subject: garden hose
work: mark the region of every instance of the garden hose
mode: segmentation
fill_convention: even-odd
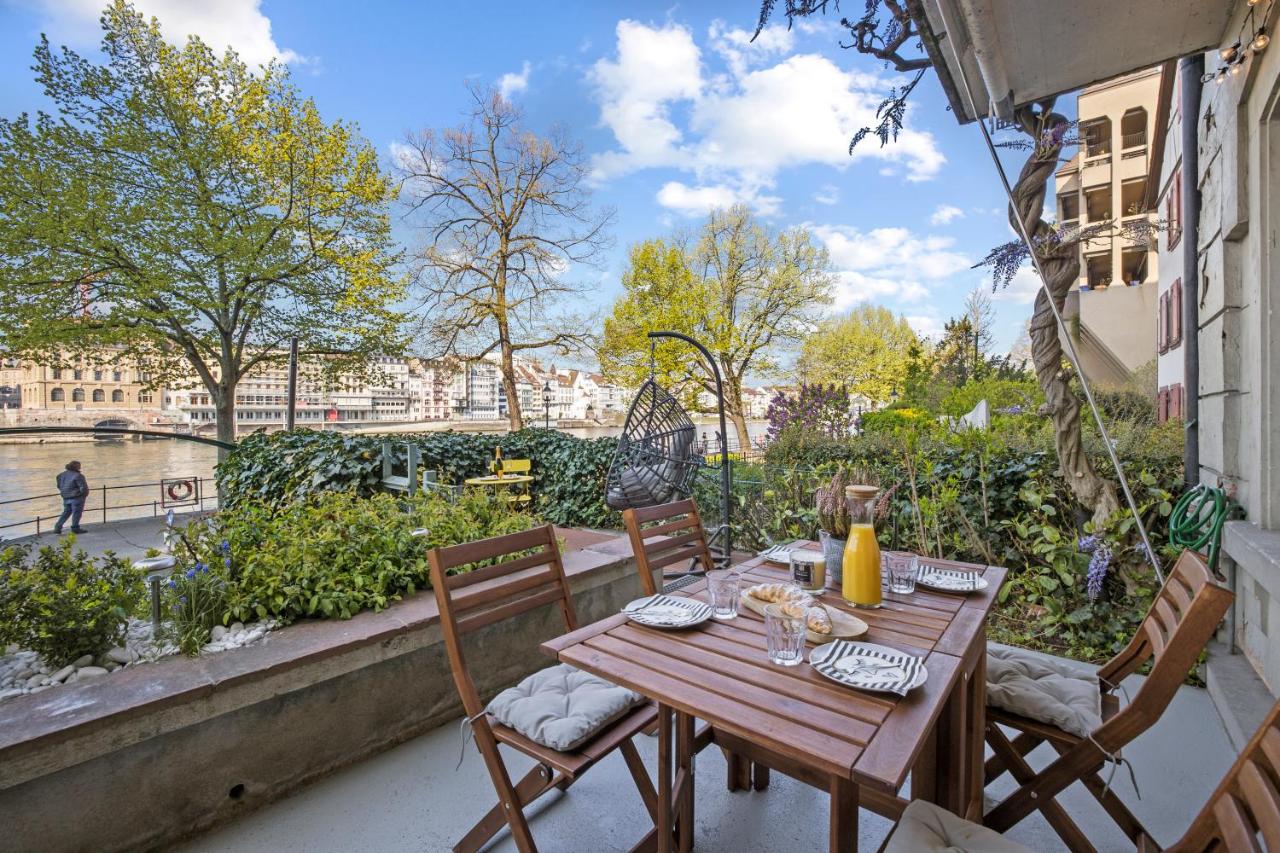
[[[1223,526],[1229,514],[1229,505],[1223,490],[1201,483],[1184,493],[1175,505],[1169,518],[1169,537],[1171,544],[1205,553],[1207,557],[1209,568],[1216,572]]]

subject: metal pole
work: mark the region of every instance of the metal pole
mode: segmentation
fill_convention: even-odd
[[[720,431],[721,463],[721,504],[722,522],[724,526],[724,553],[721,558],[721,568],[728,568],[731,562],[732,544],[732,534],[730,520],[730,500],[732,480],[731,465],[727,445],[727,427],[721,374],[713,356],[707,348],[691,337],[677,332],[669,331],[653,331],[648,333],[649,339],[662,338],[671,338],[683,341],[698,349],[705,358],[715,379]]]
[[[1198,224],[1201,198],[1198,183],[1198,121],[1202,92],[1201,76],[1204,72],[1204,57],[1202,53],[1180,59],[1179,72],[1181,76],[1182,150],[1181,180],[1183,197],[1181,209],[1183,269],[1181,289],[1183,353],[1184,441],[1184,479],[1191,486],[1199,482],[1198,410],[1199,359],[1198,332]]]
[[[292,431],[295,427],[296,413],[297,380],[298,358],[298,337],[291,337],[290,342],[287,389],[286,429]]]

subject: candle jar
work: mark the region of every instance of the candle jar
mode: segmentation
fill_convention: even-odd
[[[825,589],[827,572],[825,555],[821,552],[814,550],[794,550],[790,552],[789,561],[792,580],[802,591],[810,593],[820,593]]]

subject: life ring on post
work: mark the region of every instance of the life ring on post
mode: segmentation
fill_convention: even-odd
[[[184,502],[190,500],[194,494],[194,487],[192,481],[188,480],[177,480],[168,484],[166,491],[167,498],[174,502]]]

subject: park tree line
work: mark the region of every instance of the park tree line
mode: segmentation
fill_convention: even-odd
[[[529,352],[596,357],[609,379],[634,388],[649,372],[648,331],[671,328],[706,344],[724,381],[725,403],[741,443],[747,441],[743,388],[754,380],[830,384],[879,402],[941,376],[961,386],[993,371],[990,301],[978,291],[936,342],[922,339],[887,309],[864,305],[836,317],[828,310],[835,281],[826,249],[801,228],[774,229],[742,205],[712,212],[702,223],[630,246],[619,299],[602,319],[580,308],[601,280],[614,212],[593,205],[581,146],[560,127],[541,135],[529,128],[519,109],[495,92],[472,86],[469,111],[457,126],[409,134],[386,165],[353,123],[325,118],[279,63],[252,69],[231,49],[219,55],[194,35],[179,47],[166,42],[159,21],[143,17],[124,0],[115,0],[104,11],[101,61],[39,41],[33,70],[53,109],[0,122],[0,352],[39,359],[68,358],[106,346],[145,369],[155,384],[196,376],[211,395],[222,440],[234,441],[236,387],[248,373],[282,359],[291,339],[335,374],[368,369],[374,353],[470,358],[497,355],[513,429],[523,426],[514,360]],[[711,366],[683,344],[666,342],[654,350],[656,373],[689,400],[713,390]],[[398,217],[414,236],[402,247],[391,234]]]

